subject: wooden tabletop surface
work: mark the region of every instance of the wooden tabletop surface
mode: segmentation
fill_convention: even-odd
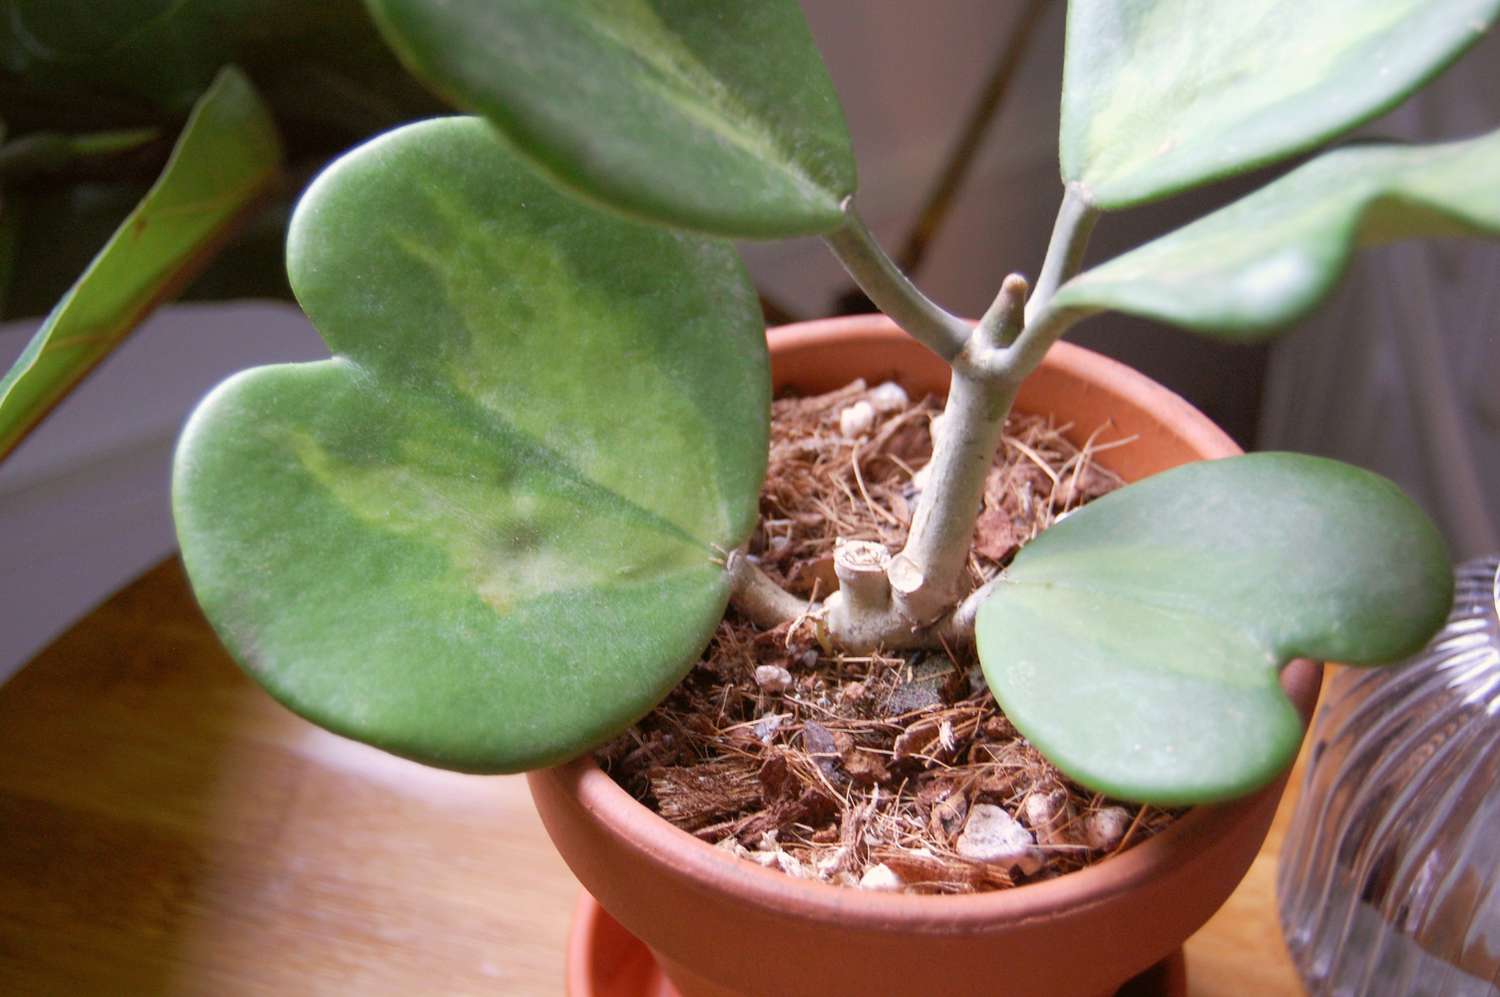
[[[0,994],[132,995],[183,994],[562,994],[564,941],[579,888],[544,836],[521,778],[464,776],[423,768],[315,729],[272,702],[230,662],[195,608],[175,559],[156,567],[82,620],[0,690]],[[1282,943],[1274,911],[1274,860],[1289,811],[1289,798],[1250,874],[1222,911],[1186,945],[1191,995],[1294,994],[1300,991]]]

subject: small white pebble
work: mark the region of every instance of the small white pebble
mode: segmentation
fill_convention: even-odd
[[[1044,861],[1043,855],[1036,847],[1032,834],[1002,808],[991,804],[977,804],[972,807],[963,830],[955,844],[955,849],[961,856],[979,861],[1017,869],[1028,876],[1040,869]]]
[[[869,402],[877,412],[884,414],[900,410],[907,407],[910,403],[909,396],[899,383],[887,381],[870,390],[867,396]]]
[[[785,851],[780,850],[776,853],[777,863],[782,872],[789,876],[796,878],[809,878],[809,871],[799,860]]]
[[[905,884],[899,875],[883,863],[869,867],[859,881],[859,887],[868,890],[887,892],[893,892],[902,890]]]
[[[859,401],[843,409],[839,416],[840,433],[845,437],[853,438],[868,435],[873,428],[875,417],[875,408],[868,401]]]
[[[786,668],[778,665],[760,665],[755,669],[754,678],[758,687],[767,692],[774,693],[783,692],[792,685],[792,676]]]
[[[781,727],[788,715],[775,713],[768,713],[761,717],[752,728],[754,735],[763,743],[769,744]]]
[[[732,835],[719,841],[715,846],[716,847],[739,857],[748,859],[751,858],[751,853]]]
[[[841,846],[817,860],[816,869],[819,878],[826,880],[840,872],[849,854],[849,848]]]
[[[1049,792],[1035,792],[1026,797],[1022,808],[1026,822],[1037,839],[1044,844],[1058,844],[1059,832],[1064,821],[1067,799],[1065,791]]]
[[[1089,848],[1099,851],[1112,850],[1118,846],[1130,824],[1130,815],[1123,807],[1107,807],[1090,814],[1084,820],[1085,842]]]
[[[766,868],[775,868],[787,875],[796,878],[807,878],[807,871],[800,861],[777,846],[772,850],[760,850],[750,853],[751,860]]]

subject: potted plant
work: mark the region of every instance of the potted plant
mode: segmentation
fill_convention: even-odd
[[[173,498],[185,563],[201,604],[232,652],[279,700],[327,728],[431,764],[477,772],[529,771],[544,818],[583,882],[654,948],[681,988],[700,993],[888,989],[901,967],[920,966],[924,992],[972,989],[1002,965],[1012,989],[1086,993],[1109,988],[1164,954],[1212,912],[1252,856],[1303,728],[1282,681],[1309,706],[1315,674],[1292,658],[1390,662],[1417,648],[1445,617],[1452,581],[1436,530],[1388,481],[1334,462],[1284,453],[1239,456],[1176,400],[1055,341],[1083,317],[1112,309],[1234,339],[1266,335],[1314,306],[1358,244],[1416,235],[1500,232],[1500,133],[1433,147],[1357,146],[1317,156],[1245,198],[1101,266],[1082,270],[1084,246],[1098,216],[1304,152],[1390,106],[1453,59],[1494,20],[1497,2],[1258,4],[1231,23],[1186,3],[1071,4],[1063,90],[1061,211],[1036,281],[1010,276],[976,325],[942,311],[898,272],[857,217],[853,161],[833,92],[794,3],[432,5],[411,0],[373,0],[375,19],[410,70],[479,117],[430,120],[392,131],[342,157],[307,190],[292,221],[287,250],[292,289],[336,355],[323,363],[257,368],[225,381],[193,415],[178,450]],[[788,880],[711,850],[607,787],[586,753],[640,717],[689,670],[727,607],[768,624],[815,612],[836,648],[904,647],[975,638],[989,685],[1015,726],[1078,783],[1126,799],[1200,807],[1159,839],[1084,872],[982,898],[888,896]],[[845,341],[849,375],[897,373],[917,387],[947,387],[946,410],[909,535],[900,551],[849,550],[837,565],[841,589],[813,607],[774,588],[742,549],[755,524],[774,364],[836,348],[821,329],[789,333],[769,358],[754,296],[725,237],[764,238],[818,233],[910,343],[867,323]],[[1117,422],[1158,427],[1167,455],[1141,457],[1145,479],[1084,507],[1022,549],[1005,573],[971,593],[961,583],[983,486],[1008,410],[1031,389],[1034,404],[1113,406]],[[1178,893],[1192,879],[1212,887],[1198,898]],[[1089,938],[1098,958],[1072,955]]]

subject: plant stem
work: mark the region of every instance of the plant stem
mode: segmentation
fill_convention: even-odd
[[[892,559],[887,570],[892,598],[888,607],[876,601],[830,597],[829,625],[834,636],[847,644],[905,646],[927,639],[935,628],[958,632],[971,628],[975,607],[971,600],[955,609],[988,474],[1003,435],[1004,424],[1021,383],[1038,367],[1052,343],[1092,309],[1051,307],[1054,292],[1078,270],[1097,214],[1080,186],[1067,186],[1037,287],[1028,300],[1026,280],[1014,274],[1006,278],[994,303],[973,330],[926,299],[890,262],[846,201],[847,224],[826,240],[872,301],[904,329],[948,360],[953,373],[940,430],[935,428],[929,479],[917,505],[905,547]]]
[[[810,609],[809,604],[784,590],[750,560],[743,551],[737,549],[729,553],[725,563],[725,569],[731,583],[731,602],[740,613],[758,626],[769,629],[798,618]]]
[[[968,323],[949,313],[926,297],[897,267],[876,241],[855,210],[852,198],[847,198],[842,206],[847,220],[844,226],[825,236],[824,240],[854,280],[876,306],[911,336],[950,362],[957,356],[971,335]]]
[[[981,503],[985,479],[1002,436],[1005,419],[1015,395],[1014,386],[973,373],[965,364],[956,364],[940,430],[935,440],[929,482],[919,501],[905,547],[893,561],[889,573],[897,607],[912,623],[928,624],[954,605]]]
[[[967,558],[988,472],[1001,439],[1004,425],[1020,380],[991,376],[975,360],[996,351],[998,344],[1012,338],[1020,324],[1028,287],[1024,278],[1010,274],[964,350],[952,361],[953,373],[940,431],[935,434],[929,481],[919,501],[904,549],[891,563],[889,574],[897,608],[906,619],[921,626],[933,622],[954,604]]]
[[[1026,326],[1030,325],[1048,303],[1058,288],[1078,271],[1091,233],[1099,213],[1089,202],[1082,187],[1074,182],[1066,186],[1044,261],[1026,310]]]
[[[1078,309],[1052,309],[1049,304],[1058,286],[1076,272],[1097,214],[1076,185],[1070,185],[1065,193],[1037,289],[1026,300],[1027,282],[1015,275],[1007,277],[995,302],[984,316],[963,350],[951,360],[953,373],[941,431],[935,436],[929,483],[918,504],[905,548],[891,563],[889,574],[896,605],[904,617],[919,626],[930,624],[953,606],[980,508],[985,480],[1003,433],[1004,423],[1021,384],[1037,367],[1054,341],[1088,312]]]
[[[1027,324],[1011,346],[986,359],[986,370],[995,375],[1018,385],[1039,366],[1051,346],[1080,320],[1096,313],[1099,309],[1067,308],[1056,309],[1045,305],[1032,321]]]

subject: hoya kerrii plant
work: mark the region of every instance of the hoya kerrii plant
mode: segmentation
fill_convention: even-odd
[[[489,773],[543,767],[584,753],[639,718],[693,666],[728,604],[767,624],[812,611],[842,648],[911,647],[973,635],[991,688],[1016,727],[1081,784],[1131,800],[1175,804],[1228,799],[1269,781],[1291,760],[1301,729],[1277,673],[1294,656],[1381,663],[1415,651],[1444,618],[1452,586],[1442,542],[1425,517],[1385,479],[1326,459],[1270,453],[1189,465],[1131,485],[1081,509],[1023,548],[1005,573],[974,593],[960,587],[984,480],[1017,388],[1066,330],[1097,312],[1128,312],[1224,339],[1253,340],[1295,321],[1329,291],[1357,247],[1411,236],[1500,233],[1500,132],[1435,146],[1359,145],[1318,155],[1241,200],[1105,264],[1082,270],[1085,242],[1100,216],[1303,153],[1390,107],[1453,60],[1495,20],[1497,0],[1256,0],[1227,17],[1203,0],[1072,0],[1068,13],[1060,149],[1063,193],[1054,234],[1033,281],[1010,275],[976,326],[941,309],[898,272],[858,217],[854,158],[831,85],[793,0],[565,0],[459,4],[372,0],[377,23],[411,71],[474,115],[403,126],[345,155],[306,191],[291,225],[286,256],[293,290],[334,353],[326,362],[256,368],[224,382],[194,414],[177,452],[173,497],[185,563],[201,604],[233,653],[278,699],[325,727],[433,765]],[[902,550],[844,549],[840,591],[812,607],[776,588],[745,555],[768,451],[768,354],[755,296],[728,239],[820,234],[877,306],[953,368],[930,475]]]

